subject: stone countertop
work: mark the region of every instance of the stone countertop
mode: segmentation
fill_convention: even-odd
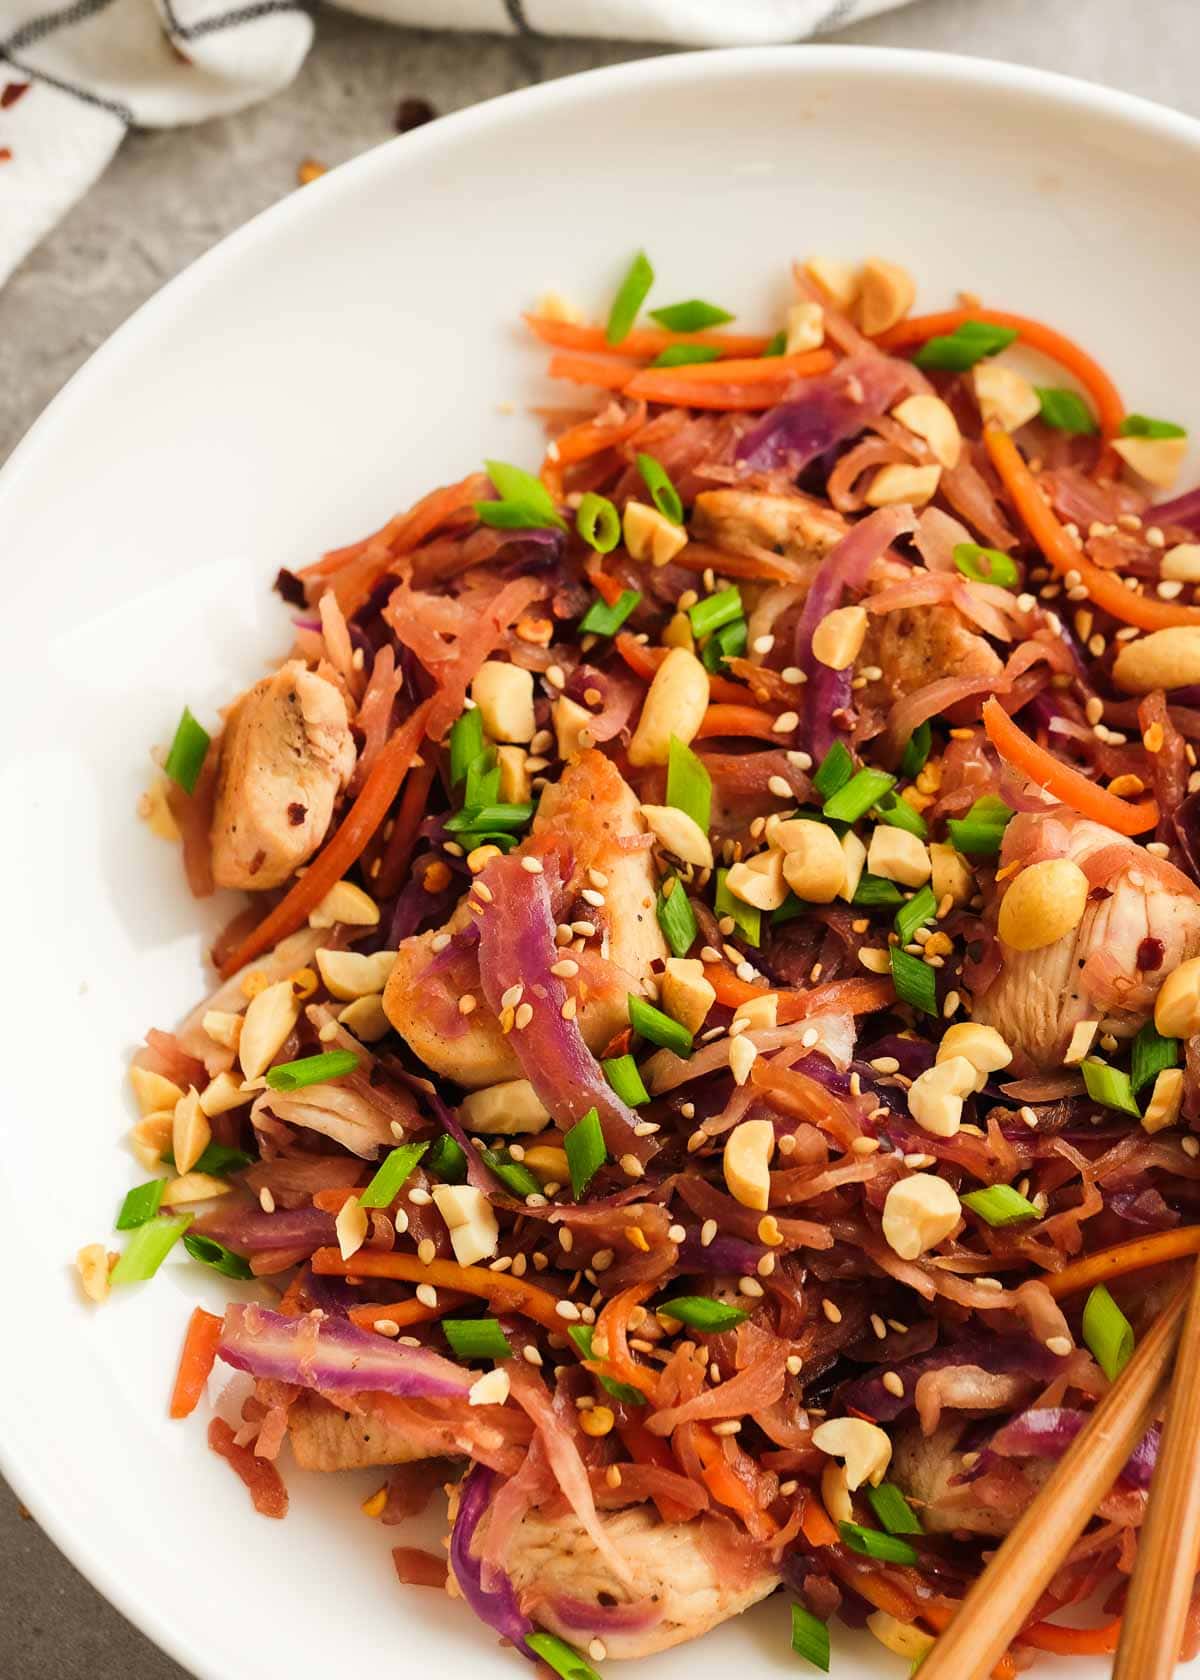
[[[328,10],[319,12],[317,42],[295,84],[271,101],[201,127],[131,135],[100,182],[0,290],[0,462],[70,375],[145,298],[230,231],[295,187],[297,167],[310,156],[332,166],[392,136],[399,100],[418,95],[443,113],[517,87],[666,49],[622,44],[437,34],[389,29]],[[1015,61],[1110,84],[1200,116],[1200,93],[1192,69],[1200,43],[1200,7],[1188,0],[1015,0],[923,0],[831,37],[841,42],[933,49]],[[132,1628],[71,1567],[0,1483],[0,1674],[45,1680],[184,1680],[184,1672]]]

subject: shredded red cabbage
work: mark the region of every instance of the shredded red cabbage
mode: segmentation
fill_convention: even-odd
[[[381,1392],[408,1398],[461,1399],[469,1392],[472,1374],[427,1348],[394,1343],[343,1320],[308,1315],[292,1319],[256,1305],[231,1305],[227,1310],[218,1355],[225,1363],[260,1378],[270,1378],[327,1393]]]
[[[495,1472],[477,1462],[461,1483],[458,1511],[450,1539],[449,1553],[451,1568],[465,1600],[481,1621],[511,1642],[520,1653],[534,1660],[525,1645],[525,1639],[534,1629],[534,1625],[520,1610],[512,1583],[506,1574],[494,1566],[488,1568],[488,1585],[484,1585],[482,1561],[474,1556],[471,1548],[474,1535],[489,1505],[495,1480]]]

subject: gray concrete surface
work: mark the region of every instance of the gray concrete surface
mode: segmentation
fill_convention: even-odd
[[[0,291],[0,461],[74,370],[148,295],[229,231],[295,187],[297,165],[308,156],[332,165],[392,136],[395,108],[403,96],[424,96],[442,113],[522,85],[637,56],[657,49],[608,44],[445,35],[390,30],[329,11],[320,12],[317,46],[293,87],[270,103],[197,129],[131,136],[103,180]],[[921,0],[916,4],[841,33],[836,40],[952,51],[1022,62],[1125,88],[1200,116],[1200,88],[1192,71],[1200,41],[1200,4],[1189,0],[970,0]],[[183,1673],[106,1605],[59,1554],[0,1483],[0,1676],[32,1680],[184,1680]]]

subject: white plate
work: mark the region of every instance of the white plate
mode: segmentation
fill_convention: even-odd
[[[188,1310],[222,1298],[196,1267],[170,1264],[153,1284],[95,1311],[80,1301],[68,1260],[82,1242],[102,1238],[135,1169],[119,1141],[132,1119],[123,1078],[127,1053],[149,1024],[169,1026],[201,993],[200,922],[178,875],[178,858],[133,817],[151,742],[167,740],[185,699],[204,717],[287,645],[284,613],[267,592],[275,571],[360,534],[431,486],[473,467],[485,453],[536,461],[538,426],[497,406],[538,393],[541,359],[513,323],[547,285],[598,308],[639,244],[658,266],[657,299],[710,295],[763,325],[778,321],[795,255],[885,253],[922,277],[922,306],[949,303],[958,287],[1064,326],[1105,360],[1138,409],[1200,423],[1200,343],[1190,324],[1200,263],[1200,125],[1127,97],[1026,70],[925,55],[820,47],[661,58],[532,89],[440,121],[305,188],[223,244],[137,314],[70,384],[0,477],[2,776],[3,983],[8,1004],[4,1086],[5,1351],[0,1407],[4,1470],[55,1540],[115,1605],[203,1680],[321,1680],[336,1673],[519,1672],[464,1610],[393,1583],[386,1531],[359,1515],[356,1502],[379,1478],[292,1478],[293,1514],[279,1526],[254,1516],[242,1486],[204,1448],[202,1419],[169,1424],[164,1407]],[[795,1676],[782,1597],[705,1642],[644,1665],[650,1680],[715,1675],[751,1661],[757,1673]],[[835,1666],[843,1678],[895,1672],[897,1660],[838,1628]]]

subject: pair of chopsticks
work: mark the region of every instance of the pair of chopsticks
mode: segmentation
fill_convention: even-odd
[[[921,1680],[986,1680],[1005,1653],[1148,1427],[1170,1388],[1170,1404],[1139,1542],[1137,1565],[1127,1600],[1112,1680],[1168,1680],[1175,1667],[1193,1585],[1200,1534],[1200,1267],[1197,1263],[1190,1286],[1181,1287],[1140,1344],[1130,1362],[971,1590],[921,1665]]]

